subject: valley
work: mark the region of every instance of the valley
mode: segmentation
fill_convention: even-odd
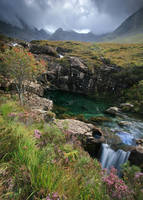
[[[37,28],[16,15],[15,18],[19,24],[18,26],[0,19],[0,199],[7,200],[108,200],[143,200],[143,194],[143,27],[142,23],[143,9],[142,7],[121,23],[118,28],[109,33],[96,34],[91,31],[86,33],[60,28],[51,33],[44,29]],[[29,1],[28,6],[32,5],[33,1]],[[52,4],[47,4],[49,9]]]

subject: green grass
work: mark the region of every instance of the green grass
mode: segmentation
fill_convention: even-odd
[[[101,169],[99,164],[91,159],[86,152],[85,152],[78,146],[68,143],[68,137],[54,125],[43,122],[35,123],[29,126],[20,121],[15,117],[9,117],[10,113],[13,112],[18,114],[21,109],[15,102],[7,100],[7,102],[0,105],[0,177],[0,199],[8,199],[23,200],[45,199],[50,194],[57,192],[61,199],[65,198],[73,200],[83,199],[81,200],[95,199],[100,200],[108,198],[102,185],[101,174]],[[35,130],[38,130],[41,136],[40,138],[35,138]]]
[[[111,42],[116,43],[129,43],[127,44],[136,43],[140,43],[138,44],[143,43],[143,34],[139,34],[135,33],[134,35],[130,35],[121,37],[118,37],[113,40],[110,40],[110,44]]]
[[[142,43],[138,44],[128,43],[121,44],[117,42],[118,43],[112,43],[112,41],[111,41],[107,43],[99,43],[79,42],[75,42],[69,41],[71,42],[61,41],[48,41],[44,40],[46,41],[33,41],[32,43],[36,44],[45,45],[47,44],[55,48],[57,47],[61,47],[70,50],[66,55],[67,56],[75,56],[81,58],[84,62],[89,68],[91,70],[92,70],[96,67],[104,66],[105,64],[103,60],[108,60],[109,64],[112,64],[123,67],[128,67],[132,64],[135,66],[143,66],[143,60],[141,56],[137,56],[143,54],[143,45]],[[59,61],[61,65],[62,63],[68,66],[67,57],[66,57],[62,59],[57,59],[55,60]],[[134,36],[134,37],[142,38],[141,34],[140,37],[138,36]],[[143,42],[143,41],[139,41],[139,42]]]

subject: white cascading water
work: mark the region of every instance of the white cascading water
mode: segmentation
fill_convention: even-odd
[[[126,163],[129,157],[130,153],[131,152],[126,152],[120,149],[121,150],[115,151],[113,149],[112,150],[108,144],[102,144],[102,150],[100,160],[102,167],[102,168],[106,168],[106,169],[110,170],[110,169],[112,166],[116,168],[118,171],[119,173],[121,165],[125,163],[125,161]]]

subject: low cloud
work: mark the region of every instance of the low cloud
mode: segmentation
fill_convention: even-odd
[[[72,30],[70,29],[78,30],[82,32],[85,30],[89,30],[98,34],[109,32],[113,30],[126,18],[138,9],[143,6],[143,0],[67,0],[9,0],[0,0],[0,18],[11,23],[16,25],[21,26],[20,22],[19,22],[18,18],[20,18],[30,25],[39,28],[43,28],[53,30],[53,31],[60,27],[66,30]]]

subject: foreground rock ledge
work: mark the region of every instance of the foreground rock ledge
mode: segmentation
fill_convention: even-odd
[[[85,150],[89,152],[89,154],[93,157],[98,157],[98,155],[100,150],[101,144],[105,142],[105,140],[102,131],[98,128],[91,124],[88,124],[77,120],[71,119],[66,119],[64,120],[59,120],[55,121],[56,125],[61,129],[66,129],[71,136],[73,135],[80,139]]]
[[[140,167],[142,170],[143,172],[143,146],[140,146],[140,145],[136,147],[131,151],[130,157],[129,155],[129,160],[132,165],[136,165]]]

